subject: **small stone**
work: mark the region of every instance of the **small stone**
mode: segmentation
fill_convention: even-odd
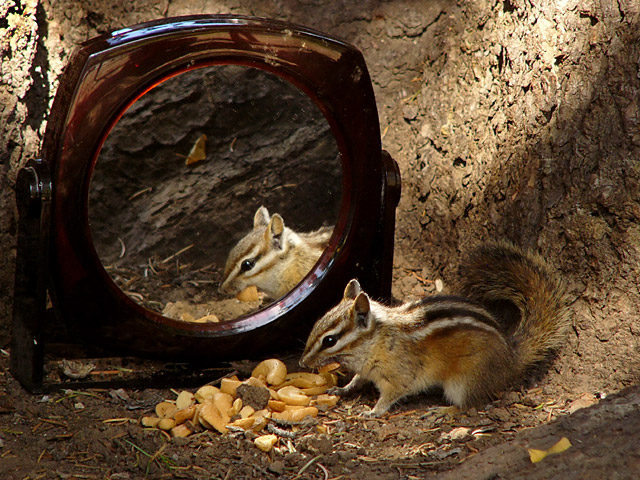
[[[265,452],[269,452],[274,446],[278,439],[277,435],[270,434],[268,435],[263,435],[258,437],[253,441],[256,447]]]
[[[588,407],[596,403],[597,401],[594,395],[585,393],[569,404],[568,409],[569,413],[573,413],[578,410],[584,408]]]
[[[355,452],[347,451],[338,451],[340,452],[336,452],[336,454],[340,459],[343,462],[347,462],[356,458],[357,458],[357,454]]]
[[[312,436],[306,437],[306,448],[315,455],[319,454],[326,455],[330,454],[333,448],[333,443],[329,437],[325,435],[320,436]]]
[[[488,412],[488,416],[493,419],[499,421],[505,422],[509,420],[511,416],[507,409],[503,408],[496,408]]]
[[[403,118],[408,121],[415,120],[417,116],[418,112],[418,106],[414,104],[408,104],[410,105],[405,105],[403,109]]]
[[[502,401],[505,405],[511,405],[518,402],[520,399],[518,392],[508,392],[503,396]]]
[[[450,449],[440,448],[436,450],[434,450],[429,452],[429,455],[434,457],[438,459],[438,460],[442,460],[446,458],[451,456],[460,454],[463,450],[460,448],[456,448]]]
[[[469,429],[470,428],[462,427],[453,428],[450,432],[441,434],[441,439],[451,441],[463,441],[466,439],[470,438]]]
[[[433,138],[434,136],[433,131],[431,127],[428,123],[424,123],[426,124],[423,124],[420,130],[420,133],[423,138]]]
[[[474,417],[478,415],[478,412],[476,408],[472,407],[468,409],[467,408],[466,415],[469,417]]]
[[[538,396],[525,396],[522,401],[522,402],[525,406],[532,407],[536,407],[542,403],[542,398]]]
[[[284,473],[285,469],[285,465],[283,461],[278,460],[273,462],[267,467],[269,471],[277,475],[281,475]]]
[[[244,384],[237,387],[236,391],[238,398],[241,398],[244,406],[249,405],[257,411],[265,408],[270,398],[270,394],[267,388]]]
[[[95,365],[91,363],[84,363],[79,361],[75,361],[63,359],[62,362],[62,373],[66,376],[72,379],[81,379],[85,378],[95,369]]]
[[[109,479],[112,480],[130,480],[131,478],[130,474],[125,472],[120,472],[122,473],[114,473],[110,475]]]

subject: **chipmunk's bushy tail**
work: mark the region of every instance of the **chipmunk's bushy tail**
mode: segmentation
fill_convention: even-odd
[[[550,352],[557,349],[564,343],[570,326],[569,313],[569,300],[562,281],[547,265],[539,255],[524,251],[508,242],[497,242],[487,244],[475,250],[461,268],[460,292],[470,298],[486,305],[490,305],[506,301],[511,302],[520,310],[520,317],[510,334],[514,350],[522,368],[529,366],[544,359]]]

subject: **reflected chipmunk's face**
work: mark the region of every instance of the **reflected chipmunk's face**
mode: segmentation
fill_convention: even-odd
[[[280,298],[291,290],[307,275],[326,247],[332,232],[332,227],[322,227],[316,231],[305,233],[297,233],[285,226],[282,216],[277,213],[271,216],[265,206],[260,206],[254,216],[253,229],[234,246],[229,255],[226,263],[224,277],[219,290],[226,294],[236,294],[249,286],[255,286],[273,299]]]

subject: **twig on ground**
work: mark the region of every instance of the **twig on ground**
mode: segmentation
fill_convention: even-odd
[[[188,246],[171,255],[160,262],[161,264],[165,264],[174,258],[178,256],[192,248],[195,244],[192,244]]]

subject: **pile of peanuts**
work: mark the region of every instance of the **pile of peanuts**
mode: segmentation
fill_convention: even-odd
[[[302,421],[307,417],[315,418],[319,412],[335,406],[340,397],[326,394],[327,390],[336,385],[337,377],[330,367],[319,373],[300,372],[288,373],[286,366],[280,359],[269,359],[263,361],[256,366],[247,380],[241,381],[235,376],[222,379],[219,388],[212,385],[206,385],[198,389],[195,394],[185,390],[180,392],[175,401],[166,400],[156,405],[154,417],[146,416],[141,419],[141,423],[144,427],[157,428],[167,432],[173,437],[186,437],[203,428],[225,434],[231,431],[243,430],[259,433],[272,421],[288,424],[294,424]],[[258,435],[254,440],[255,446],[268,453],[279,438],[275,434]]]

